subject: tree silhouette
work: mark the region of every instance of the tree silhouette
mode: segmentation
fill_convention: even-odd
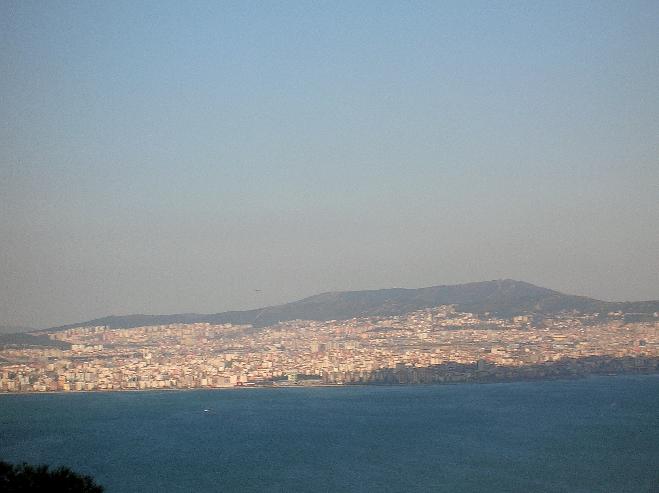
[[[0,490],[4,493],[39,493],[43,492],[62,493],[100,493],[104,491],[103,487],[95,483],[94,479],[88,476],[78,474],[66,467],[51,469],[46,465],[33,466],[25,463],[18,465],[13,465],[0,460]]]

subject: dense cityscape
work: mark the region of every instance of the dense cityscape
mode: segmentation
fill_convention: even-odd
[[[261,328],[244,325],[198,323],[146,326],[127,329],[89,326],[44,333],[53,340],[70,344],[70,349],[47,347],[6,347],[0,351],[0,391],[5,392],[91,391],[348,384],[457,382],[580,376],[591,373],[654,372],[659,370],[659,318],[656,313],[651,321],[628,322],[623,313],[593,314],[566,313],[542,319],[530,315],[504,318],[459,312],[450,304],[391,317],[371,317],[324,321],[293,320]]]

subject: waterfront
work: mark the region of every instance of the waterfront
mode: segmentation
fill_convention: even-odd
[[[95,476],[110,492],[235,491],[578,491],[652,492],[658,487],[656,466],[659,462],[659,375],[646,375],[480,385],[306,388],[211,391],[207,390],[62,394],[5,395],[0,397],[0,459],[66,465]]]
[[[331,321],[295,320],[267,326],[197,323],[114,328],[103,326],[88,326],[43,332],[47,343],[62,347],[41,347],[23,343],[0,345],[0,392],[94,391],[233,387],[237,385],[269,385],[300,381],[321,383],[376,383],[380,384],[519,380],[601,373],[651,373],[659,371],[659,323],[654,315],[644,322],[630,323],[623,312],[611,313],[604,319],[595,314],[559,314],[537,320],[529,315],[505,318],[456,311],[454,306],[445,305],[395,316],[373,316]]]

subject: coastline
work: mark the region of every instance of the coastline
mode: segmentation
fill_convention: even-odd
[[[527,382],[534,382],[539,383],[557,381],[569,381],[582,380],[595,377],[649,376],[659,376],[659,369],[652,371],[641,372],[635,371],[627,371],[612,373],[591,373],[575,375],[557,375],[535,378],[511,378],[437,382],[403,383],[330,383],[279,385],[253,385],[222,387],[158,388],[130,389],[69,390],[35,391],[20,392],[12,391],[0,391],[0,399],[2,396],[65,395],[98,394],[131,393],[181,392],[200,391],[259,390],[270,389],[298,389],[321,388],[370,387],[419,387],[469,385],[486,385]]]

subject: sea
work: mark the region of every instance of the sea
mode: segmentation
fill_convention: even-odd
[[[292,388],[0,395],[0,460],[66,466],[93,477],[109,492],[566,492],[659,493],[659,375],[639,376],[599,376],[582,379],[508,383],[411,386],[352,386]]]

